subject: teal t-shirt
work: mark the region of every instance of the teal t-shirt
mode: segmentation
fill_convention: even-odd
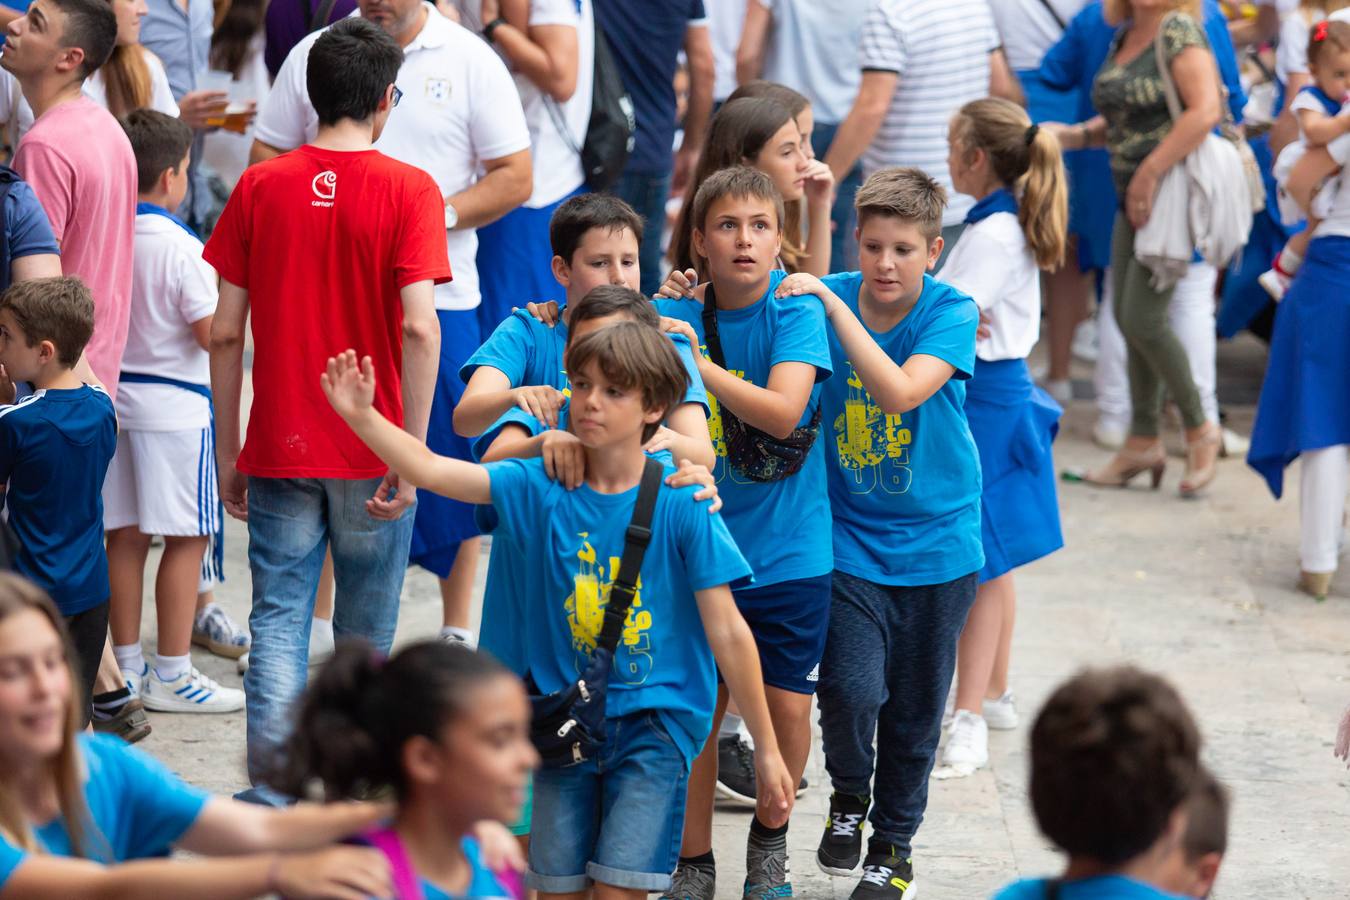
[[[424,900],[511,900],[513,894],[505,888],[496,874],[484,864],[477,842],[472,837],[465,837],[461,845],[472,871],[471,882],[466,892],[452,895],[433,885],[424,879],[419,879],[423,894]]]
[[[153,758],[112,736],[80,734],[76,736],[86,775],[84,793],[90,819],[83,836],[83,857],[107,863],[168,855],[172,845],[190,829],[210,796],[206,792],[188,785]],[[50,855],[75,856],[62,817],[35,829],[36,838]],[[0,835],[0,888],[8,879],[27,854]]]
[[[754,571],[753,588],[828,574],[835,564],[828,536],[830,513],[826,484],[824,444],[828,436],[823,428],[799,473],[781,481],[765,483],[751,481],[727,465],[727,449],[716,399],[709,394],[709,428],[717,458],[713,473],[724,504],[722,513],[731,532]],[[821,400],[821,382],[830,377],[832,368],[824,314],[819,300],[812,296],[774,297],[774,292],[786,273],[774,271],[766,294],[752,306],[737,310],[718,310],[718,329],[728,371],[759,387],[766,386],[772,367],[783,362],[801,362],[817,367],[817,381],[798,426],[808,424]],[[703,304],[694,300],[656,300],[660,314],[688,322],[699,336],[701,353],[708,354],[702,320]]]
[[[1059,885],[1058,900],[1183,900],[1183,898],[1162,891],[1148,884],[1119,875],[1110,875],[1064,882]],[[1045,900],[1047,880],[1043,879],[1029,879],[1016,882],[1004,888],[996,894],[994,900]]]
[[[964,414],[965,381],[973,374],[978,309],[972,298],[925,274],[923,291],[911,312],[887,333],[867,332],[897,365],[918,353],[936,357],[954,366],[956,374],[922,405],[904,414],[886,414],[876,405],[849,362],[832,328],[829,343],[835,375],[823,388],[822,440],[829,445],[828,483],[833,520],[835,566],[838,570],[879,584],[905,586],[940,584],[979,570],[984,566],[980,513],[981,478],[978,454]],[[858,317],[861,272],[831,275],[822,280]]]
[[[650,709],[657,712],[691,765],[710,730],[715,691],[714,664],[694,595],[696,591],[732,582],[751,573],[719,513],[710,515],[703,502],[693,499],[698,487],[673,488],[662,485],[653,518],[652,535],[641,569],[638,595],[627,617],[610,678],[606,712],[612,718]],[[599,632],[610,587],[620,559],[638,488],[609,496],[583,485],[570,492],[547,477],[540,459],[490,462],[492,504],[499,518],[496,531],[531,551],[520,556],[516,584],[520,638],[529,649],[528,668],[541,692],[550,693],[568,685],[585,669]]]
[[[564,365],[564,355],[568,332],[566,323],[560,320],[554,327],[547,326],[524,310],[517,310],[504,320],[462,366],[459,375],[466,384],[480,366],[494,367],[505,374],[513,388],[523,385],[548,385],[570,395],[570,384]],[[672,335],[671,339],[690,379],[683,403],[700,403],[707,410],[708,398],[688,340],[681,335]]]

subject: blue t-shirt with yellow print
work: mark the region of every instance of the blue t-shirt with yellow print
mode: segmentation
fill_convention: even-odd
[[[641,568],[638,594],[629,612],[611,673],[605,714],[614,718],[645,710],[656,711],[691,765],[710,731],[715,691],[714,663],[694,595],[698,591],[748,577],[750,570],[719,514],[709,514],[704,502],[693,499],[698,487],[661,487],[653,518],[652,537]],[[539,458],[488,463],[493,507],[498,515],[497,533],[530,550],[516,574],[520,640],[529,650],[528,668],[541,692],[561,690],[583,671],[593,651],[639,489],[604,495],[584,484],[570,492],[548,477]]]
[[[978,307],[970,297],[925,274],[923,290],[914,308],[891,331],[867,333],[899,365],[916,353],[934,356],[952,365],[957,373],[918,408],[903,414],[886,414],[875,404],[853,368],[832,328],[829,341],[835,374],[823,387],[822,441],[829,448],[828,482],[833,521],[835,565],[840,571],[881,585],[908,586],[940,584],[979,570],[984,565],[980,513],[981,476],[977,451],[964,414],[965,382],[973,374]],[[828,276],[822,281],[861,319],[858,300],[863,275],[853,272]]]
[[[709,428],[717,458],[713,473],[724,504],[722,513],[732,534],[754,570],[753,588],[828,574],[834,565],[828,534],[830,515],[826,484],[823,428],[798,474],[780,481],[765,483],[751,481],[727,465],[727,449],[716,399],[709,394]],[[774,297],[774,292],[786,273],[774,270],[766,294],[753,305],[738,310],[718,310],[718,329],[728,370],[758,387],[766,386],[772,367],[783,362],[803,362],[817,367],[816,383],[798,426],[808,424],[821,400],[821,382],[830,377],[832,367],[823,308],[815,296]],[[697,301],[657,299],[660,314],[688,322],[699,336],[701,352],[708,355],[702,320],[703,304]]]

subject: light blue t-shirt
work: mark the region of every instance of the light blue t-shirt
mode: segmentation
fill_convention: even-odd
[[[1183,900],[1183,898],[1159,890],[1151,885],[1118,875],[1110,875],[1060,883],[1058,900]],[[1046,900],[1046,879],[1029,879],[1017,882],[1004,888],[996,894],[994,900]]]
[[[653,517],[652,538],[642,564],[638,594],[628,614],[611,673],[606,712],[612,718],[650,709],[656,711],[691,765],[710,730],[715,692],[714,662],[694,595],[696,591],[733,582],[751,573],[719,514],[710,514],[702,501],[695,501],[696,486],[673,488],[662,484]],[[618,566],[639,487],[614,495],[600,494],[585,484],[569,492],[548,477],[540,459],[502,461],[488,464],[493,506],[499,514],[498,532],[531,549],[522,562],[518,587],[521,606],[518,627],[529,650],[529,669],[539,689],[546,694],[568,686],[586,666],[600,629],[610,586]]]
[[[777,482],[754,482],[729,466],[717,400],[709,394],[709,428],[717,458],[714,475],[724,505],[722,513],[734,538],[755,571],[753,588],[828,574],[835,564],[828,539],[830,515],[826,484],[824,444],[829,436],[823,427],[802,468],[793,476]],[[817,381],[798,426],[808,424],[821,400],[821,382],[830,377],[832,370],[824,311],[815,296],[774,297],[774,292],[786,273],[774,271],[766,294],[753,305],[739,310],[718,310],[718,329],[728,371],[757,386],[766,387],[773,366],[787,362],[803,362],[817,367]],[[704,355],[708,353],[702,320],[703,305],[693,300],[656,300],[661,315],[686,321],[695,329]]]
[[[459,375],[466,384],[478,368],[484,366],[495,368],[505,374],[513,388],[523,385],[548,385],[570,396],[570,382],[564,366],[564,358],[568,332],[566,323],[560,320],[552,327],[546,325],[524,310],[516,310],[504,320],[462,366]],[[683,402],[700,404],[708,410],[708,398],[688,341],[683,335],[670,334],[671,338],[690,380]]]
[[[167,856],[172,846],[192,827],[210,795],[183,782],[159,762],[112,736],[80,733],[76,738],[86,774],[84,790],[90,825],[83,830],[83,857],[108,863],[144,858]],[[61,817],[35,829],[35,836],[47,853],[58,856],[75,856]],[[0,888],[5,884],[27,854],[0,835]]]
[[[484,864],[477,841],[470,837],[465,837],[461,845],[471,869],[471,880],[466,892],[462,894],[449,894],[424,879],[419,878],[424,900],[510,900],[511,895],[494,872]]]
[[[978,308],[972,298],[925,274],[923,290],[914,308],[890,332],[867,332],[890,358],[901,365],[914,354],[932,355],[954,366],[957,374],[919,407],[905,414],[886,414],[876,405],[849,362],[832,328],[829,343],[836,375],[823,387],[822,440],[830,445],[829,492],[833,515],[835,565],[841,571],[879,584],[912,586],[944,583],[983,568],[980,511],[981,480],[978,453],[964,414],[965,380],[973,374]],[[831,275],[822,280],[858,317],[861,272]]]

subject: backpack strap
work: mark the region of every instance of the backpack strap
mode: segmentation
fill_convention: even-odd
[[[336,0],[321,0],[317,7],[310,8],[311,15],[308,24],[308,32],[313,32],[326,26],[336,4]]]
[[[641,565],[652,536],[651,526],[664,470],[662,463],[647,457],[634,510],[626,532],[624,549],[618,569],[612,581],[609,600],[606,606],[603,624],[596,646],[612,652],[617,646],[627,614],[635,598]]]
[[[361,837],[373,847],[381,851],[389,861],[392,884],[396,900],[424,900],[420,879],[418,878],[401,840],[394,828],[385,828],[367,832]]]
[[[716,312],[717,308],[715,292],[712,284],[709,280],[705,285],[705,292],[703,308],[701,316],[705,332],[704,337],[709,357],[715,364],[724,369],[727,367],[721,344]]]

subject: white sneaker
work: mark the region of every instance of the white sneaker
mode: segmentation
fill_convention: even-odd
[[[1042,384],[1043,389],[1062,407],[1066,408],[1073,402],[1073,391],[1072,382],[1067,379],[1047,379]]]
[[[1071,353],[1075,358],[1088,363],[1095,363],[1099,355],[1098,323],[1095,315],[1081,322],[1076,331],[1071,346]]]
[[[1114,451],[1122,448],[1128,436],[1128,428],[1120,427],[1109,424],[1100,419],[1093,425],[1092,440],[1100,447],[1106,450]]]
[[[982,709],[983,717],[988,728],[995,730],[1012,730],[1018,727],[1020,720],[1013,693],[1009,689],[995,700],[984,699]]]
[[[1221,430],[1221,447],[1220,456],[1226,458],[1244,458],[1250,448],[1250,438],[1241,435],[1224,426]]]
[[[149,669],[148,664],[144,664],[140,673],[124,668],[120,670],[125,684],[133,697],[139,697],[142,691],[145,678],[147,677]]]
[[[141,699],[146,709],[162,712],[225,713],[238,711],[245,706],[245,693],[239,689],[222,687],[218,683],[201,673],[193,666],[188,671],[172,681],[166,682],[152,669],[144,682]]]
[[[965,710],[956,710],[949,733],[948,741],[944,749],[941,761],[943,767],[962,771],[968,774],[988,765],[988,727],[983,717]]]

